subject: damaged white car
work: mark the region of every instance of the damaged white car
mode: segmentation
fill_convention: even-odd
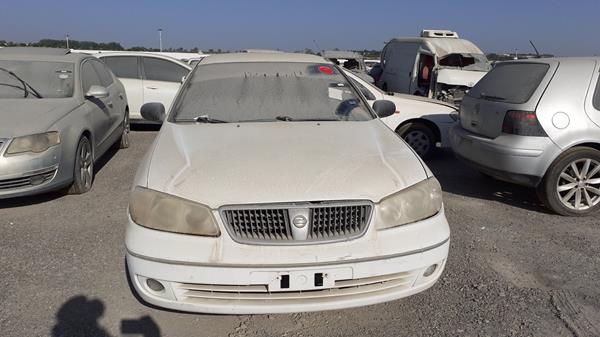
[[[443,272],[449,249],[449,227],[444,213],[440,185],[427,167],[409,147],[379,119],[395,112],[394,103],[376,100],[372,108],[340,69],[321,57],[297,54],[240,53],[209,56],[198,64],[186,81],[167,117],[161,104],[146,104],[141,111],[146,119],[165,122],[137,172],[130,201],[126,240],[128,271],[136,292],[148,303],[182,311],[227,314],[274,313],[326,310],[373,304],[409,296],[431,287]]]
[[[420,37],[410,38],[395,38],[388,42],[381,53],[381,73],[377,80],[377,85],[385,91],[404,93],[438,99],[459,106],[465,94],[490,70],[491,66],[484,53],[473,43],[464,39],[460,39],[456,32],[441,30],[423,30]]]

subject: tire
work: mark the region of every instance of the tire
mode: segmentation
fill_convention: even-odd
[[[82,194],[88,192],[92,187],[94,175],[94,170],[93,149],[90,141],[87,136],[82,136],[79,141],[77,147],[74,164],[73,182],[68,192],[70,194]]]
[[[123,121],[123,132],[118,143],[119,150],[120,149],[124,149],[129,148],[130,144],[129,135],[131,129],[130,128],[129,112],[127,111],[126,110],[125,115]]]
[[[430,158],[435,150],[436,138],[434,133],[429,126],[418,122],[408,123],[400,127],[396,130],[397,134],[406,141],[421,158],[425,159]]]
[[[586,216],[591,214],[600,210],[600,151],[586,147],[581,147],[568,150],[559,156],[552,164],[548,170],[538,188],[538,195],[543,203],[554,212],[564,216]]]

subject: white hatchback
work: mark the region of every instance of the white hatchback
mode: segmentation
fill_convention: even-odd
[[[358,89],[338,67],[318,56],[277,53],[241,53],[209,56],[198,65],[183,85],[167,117],[162,104],[146,104],[142,109],[143,117],[153,121],[164,121],[163,126],[137,172],[130,201],[126,240],[128,271],[136,292],[146,301],[158,306],[185,311],[227,314],[274,313],[325,310],[373,304],[409,296],[431,287],[442,274],[448,254],[450,231],[444,214],[440,185],[428,168],[405,142],[379,119],[395,113],[394,103],[378,100],[370,107]]]

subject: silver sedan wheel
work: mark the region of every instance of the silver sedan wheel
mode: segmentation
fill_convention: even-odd
[[[85,190],[89,190],[91,187],[93,179],[93,164],[92,153],[90,143],[86,141],[82,145],[78,154],[79,158],[79,169],[80,179]]]
[[[431,142],[428,135],[424,132],[420,130],[413,130],[404,135],[404,139],[415,151],[418,155],[423,156],[430,150],[430,144]]]
[[[595,160],[587,158],[574,160],[561,171],[557,184],[557,190],[558,196],[563,205],[573,210],[581,211],[589,209],[596,205],[600,202],[600,163]]]

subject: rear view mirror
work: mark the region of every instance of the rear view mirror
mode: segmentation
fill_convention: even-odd
[[[162,122],[165,118],[166,113],[165,112],[165,106],[161,103],[147,103],[141,106],[140,112],[143,118],[146,120],[154,122]]]
[[[390,101],[386,100],[378,100],[373,103],[373,108],[376,113],[378,117],[383,118],[388,117],[392,115],[396,112],[396,107],[394,103]]]
[[[88,91],[85,95],[86,98],[105,98],[109,96],[109,93],[106,87],[96,85],[92,85],[89,89]]]

